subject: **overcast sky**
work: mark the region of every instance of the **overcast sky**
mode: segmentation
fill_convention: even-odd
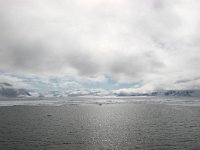
[[[15,85],[38,89],[46,87],[49,91],[53,87],[66,87],[62,90],[67,90],[84,88],[93,89],[97,88],[108,89],[115,89],[139,91],[145,92],[149,90],[164,89],[200,89],[200,23],[200,0],[0,0],[0,82],[10,82]]]

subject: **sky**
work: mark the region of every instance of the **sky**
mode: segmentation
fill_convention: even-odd
[[[99,89],[105,91],[145,92],[166,89],[200,89],[200,32],[199,28],[200,24],[200,0],[0,0],[0,82],[6,82],[12,84],[14,87],[31,89],[42,92],[53,91],[63,91],[92,90]]]

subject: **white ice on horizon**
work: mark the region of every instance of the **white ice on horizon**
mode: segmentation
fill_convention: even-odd
[[[75,104],[79,105],[86,104],[95,104],[99,105],[110,104],[123,104],[127,103],[140,104],[159,104],[176,105],[195,106],[200,106],[200,101],[199,97],[112,97],[107,97],[109,98],[103,97],[70,97],[66,98],[55,98],[35,99],[4,99],[0,100],[0,106],[14,106],[18,105],[35,106],[59,106],[67,104]]]

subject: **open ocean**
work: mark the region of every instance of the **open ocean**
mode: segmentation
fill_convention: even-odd
[[[109,98],[85,97],[82,98],[75,97],[70,98],[26,99],[4,99],[0,100],[0,150],[75,150],[79,149],[90,150],[170,150],[176,149],[185,150],[200,150],[200,98],[196,97],[143,97]]]

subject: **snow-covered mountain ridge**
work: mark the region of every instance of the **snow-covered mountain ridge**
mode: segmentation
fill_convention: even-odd
[[[101,90],[95,89],[97,90],[92,90],[86,89],[88,90],[67,91],[65,92],[53,91],[46,93],[41,94],[35,91],[27,89],[21,88],[17,88],[13,86],[13,85],[9,83],[3,82],[4,83],[0,83],[0,97],[7,97],[11,98],[24,97],[65,97],[74,96],[72,97],[79,96],[100,96],[98,97],[105,96],[119,96],[117,97],[124,96],[195,96],[200,97],[200,90],[165,90],[157,91],[146,93],[126,92],[124,92],[108,91],[100,89]]]

